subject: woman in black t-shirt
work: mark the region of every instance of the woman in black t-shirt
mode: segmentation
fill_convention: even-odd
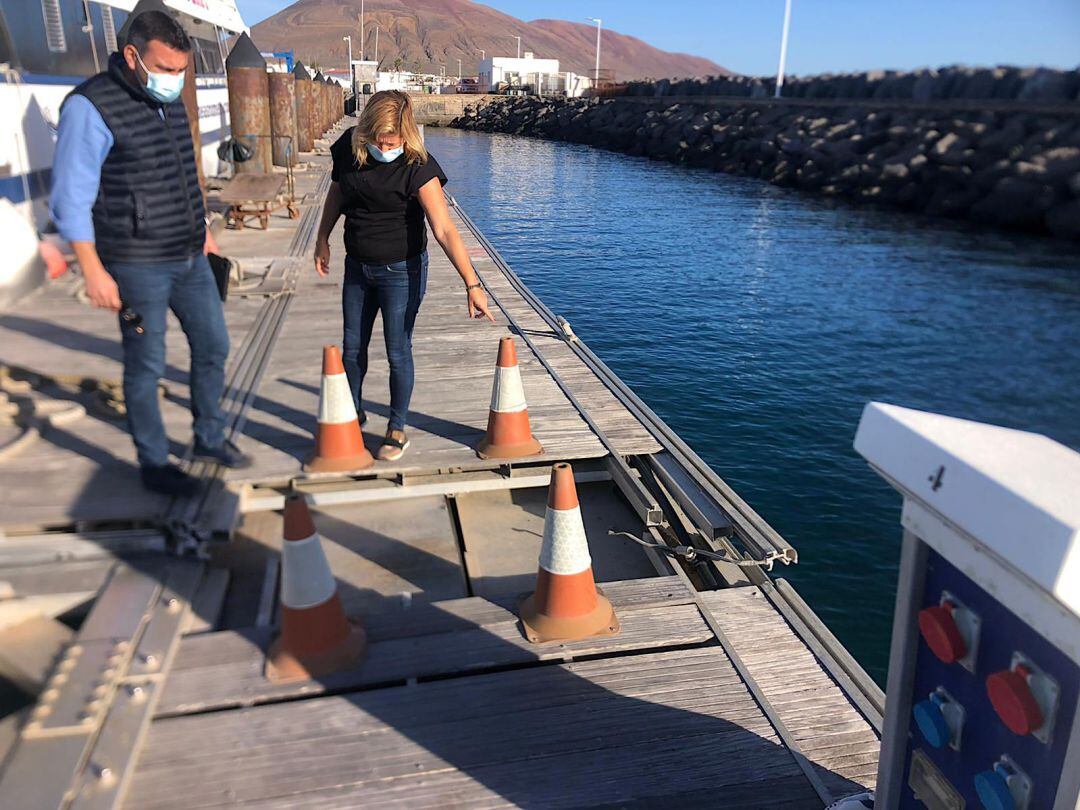
[[[493,320],[485,295],[457,229],[450,218],[442,187],[448,181],[436,160],[424,148],[407,93],[384,90],[371,96],[358,122],[332,146],[332,180],[323,211],[315,252],[315,269],[321,276],[329,275],[329,236],[340,215],[344,214],[345,275],[343,291],[344,340],[343,361],[361,425],[366,419],[362,406],[362,383],[367,367],[367,352],[376,315],[381,310],[390,371],[391,402],[388,429],[377,457],[389,461],[400,459],[409,443],[405,428],[413,386],[412,332],[426,285],[428,260],[425,215],[434,236],[466,284],[468,316]]]

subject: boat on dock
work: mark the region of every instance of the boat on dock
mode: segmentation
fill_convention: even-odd
[[[0,118],[5,136],[0,143],[0,198],[7,198],[40,232],[48,229],[48,198],[56,130],[61,104],[71,90],[88,77],[105,69],[109,54],[117,50],[117,38],[137,0],[1,0],[0,11]],[[247,28],[233,0],[164,0],[165,5],[181,19],[193,40],[198,122],[201,139],[198,149],[204,174],[215,177],[222,167],[216,149],[229,135],[229,111],[225,75],[226,40]]]

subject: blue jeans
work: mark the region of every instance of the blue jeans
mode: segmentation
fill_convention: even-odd
[[[412,355],[412,335],[418,311],[426,288],[428,257],[426,251],[416,257],[388,265],[368,265],[346,258],[343,294],[343,318],[344,322],[343,361],[355,405],[360,411],[362,398],[361,390],[368,363],[368,349],[377,312],[382,311],[383,330],[390,370],[390,429],[402,430],[405,426],[414,383],[414,367]]]
[[[106,269],[117,283],[123,303],[141,317],[142,333],[137,332],[135,326],[120,319],[124,364],[123,386],[129,428],[136,446],[139,462],[142,467],[164,465],[168,462],[169,446],[158,403],[157,384],[166,371],[165,335],[167,311],[171,309],[178,319],[187,337],[191,353],[190,392],[196,442],[200,448],[215,449],[223,444],[224,416],[220,407],[224,384],[224,370],[229,348],[229,339],[220,298],[208,259],[201,253],[185,261],[155,264],[111,263]]]

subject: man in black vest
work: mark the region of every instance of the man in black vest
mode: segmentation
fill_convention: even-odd
[[[248,466],[251,460],[224,438],[224,419],[220,406],[229,341],[214,277],[205,254],[216,248],[205,224],[203,203],[187,116],[180,94],[192,44],[182,27],[166,13],[148,10],[132,20],[122,52],[112,54],[107,70],[78,85],[61,107],[50,207],[59,230],[71,243],[85,278],[87,293],[95,306],[119,312],[124,358],[124,391],[129,425],[137,450],[143,484],[151,490],[178,495],[192,494],[196,482],[169,461],[169,447],[158,404],[157,382],[165,371],[166,314],[171,308],[188,338],[191,356],[190,388],[197,459],[234,467]]]

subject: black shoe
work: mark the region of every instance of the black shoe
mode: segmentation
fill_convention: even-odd
[[[170,464],[159,466],[148,466],[140,468],[140,474],[143,485],[148,490],[158,493],[172,496],[185,497],[194,495],[198,487],[197,480],[188,475],[175,466]]]
[[[250,468],[253,464],[253,458],[239,450],[232,441],[225,440],[219,448],[213,449],[206,448],[196,444],[193,454],[193,460],[217,464],[232,469],[243,469]]]

